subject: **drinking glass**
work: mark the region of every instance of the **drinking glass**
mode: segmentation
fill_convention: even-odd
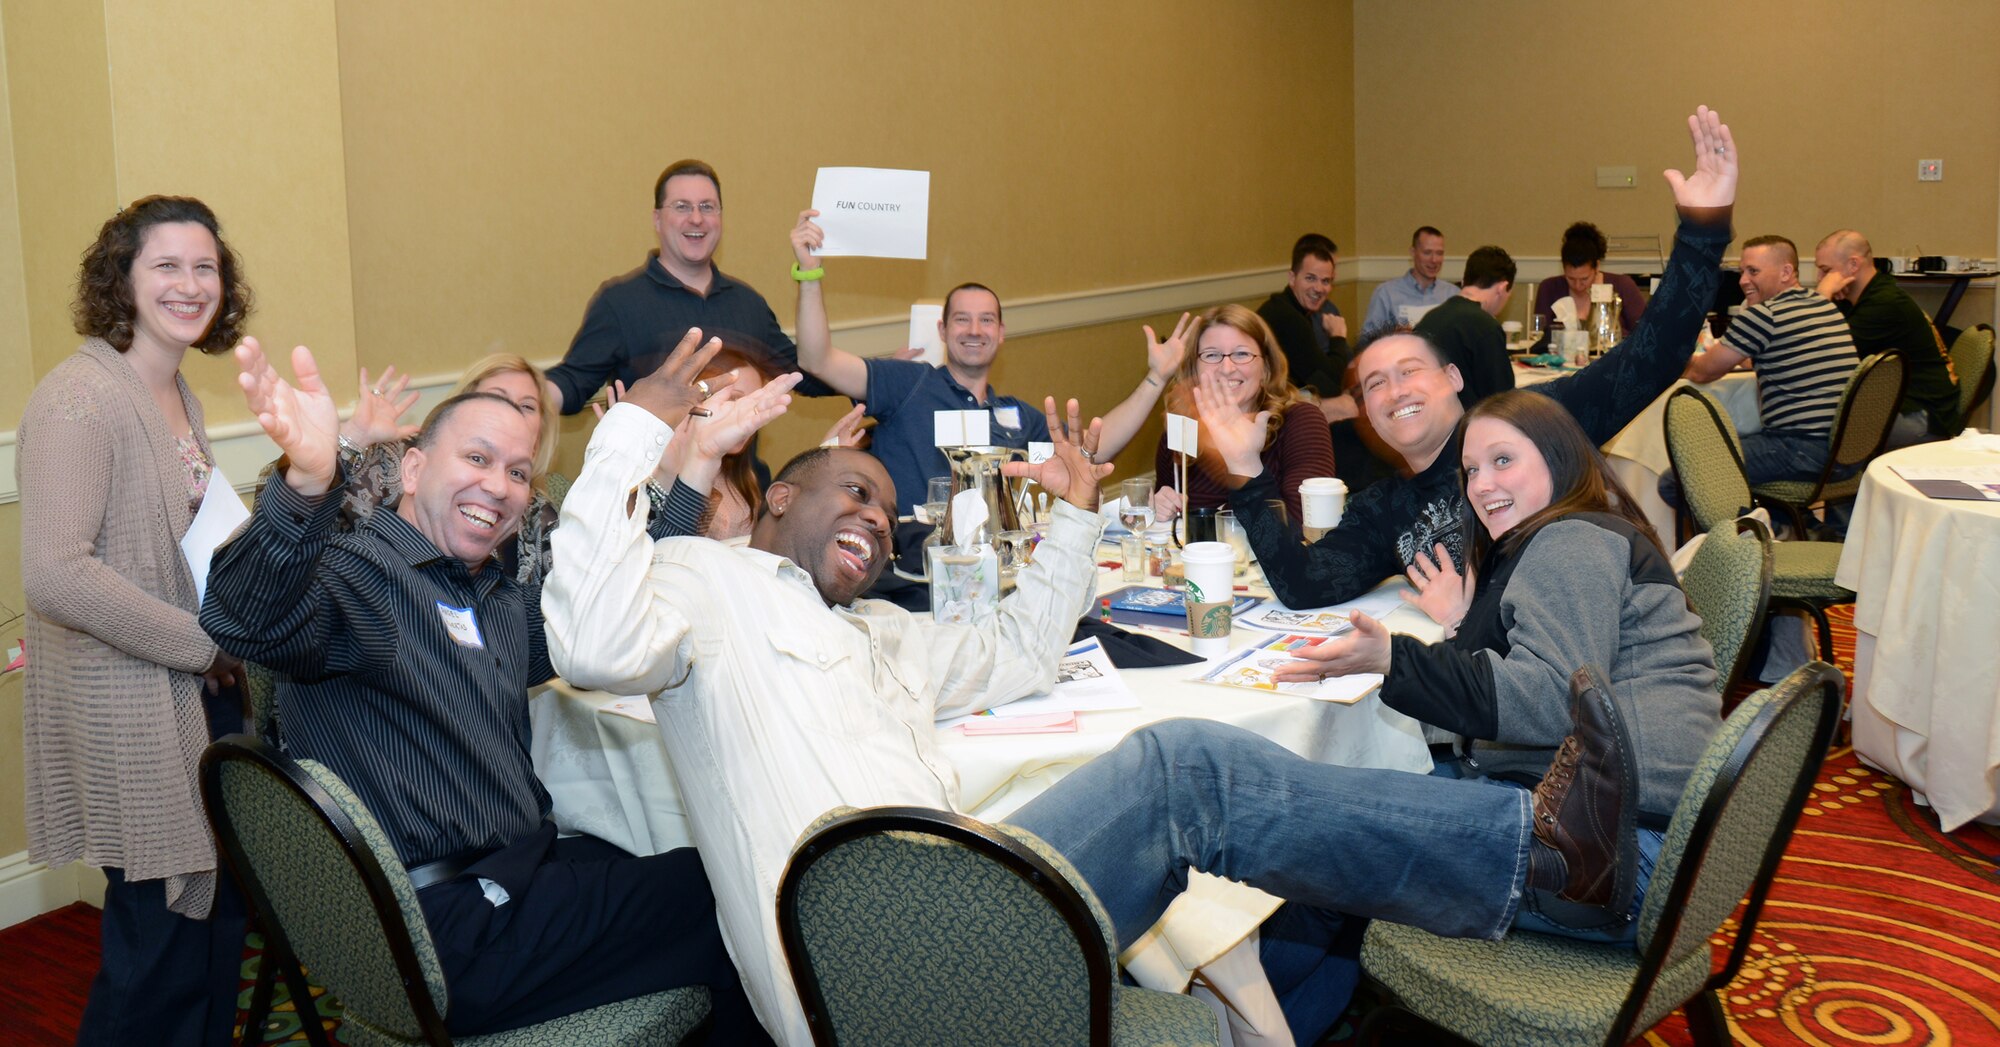
[[[1152,512],[1150,505],[1152,492],[1152,481],[1147,478],[1134,478],[1123,481],[1121,488],[1120,522],[1130,531],[1136,533],[1144,531],[1151,524]]]
[[[1233,510],[1224,509],[1216,513],[1216,540],[1227,543],[1235,550],[1236,556],[1235,573],[1239,575],[1245,573],[1250,557],[1250,549],[1247,534]]]
[[[939,526],[943,520],[952,492],[952,478],[948,476],[930,477],[927,481],[927,493],[916,514],[918,522]]]

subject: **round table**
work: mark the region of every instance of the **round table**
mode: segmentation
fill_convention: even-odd
[[[1913,488],[1894,469],[1981,467],[2000,471],[2000,452],[1970,449],[1963,440],[1919,445],[1881,455],[1865,470],[1835,580],[1856,593],[1855,618],[1857,636],[1851,709],[1855,750],[1870,764],[1898,776],[1932,806],[1946,832],[1973,821],[2000,825],[2000,657],[1995,656],[1994,612],[2000,608],[2000,502],[1934,499]]]
[[[1640,412],[1634,420],[1601,447],[1610,466],[1661,538],[1671,544],[1676,532],[1674,511],[1658,496],[1658,478],[1672,469],[1665,438],[1664,413],[1667,398],[1677,388],[1692,384],[1719,400],[1740,434],[1752,434],[1761,431],[1761,411],[1755,374],[1738,370],[1706,385],[1680,380]],[[1527,367],[1515,364],[1516,388],[1528,388],[1570,373],[1574,370]]]

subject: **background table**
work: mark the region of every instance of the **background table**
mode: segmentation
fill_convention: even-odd
[[[1614,474],[1633,496],[1636,503],[1666,545],[1673,546],[1675,534],[1675,512],[1658,496],[1657,481],[1672,469],[1664,432],[1664,403],[1674,390],[1692,383],[1682,380],[1647,406],[1637,417],[1602,447]],[[1755,376],[1752,372],[1741,371],[1728,374],[1714,382],[1696,386],[1719,400],[1741,435],[1761,431],[1761,413]],[[1516,366],[1516,388],[1529,388],[1573,371]]]
[[[1996,656],[1995,611],[2000,608],[2000,503],[1930,499],[1893,473],[1892,466],[1966,466],[2000,464],[2000,454],[1962,449],[1953,442],[1922,444],[1883,455],[1867,467],[1835,580],[1857,593],[1854,685],[1851,700],[1854,748],[1870,764],[1901,777],[1933,807],[1947,832],[1973,820],[2000,824],[1996,779],[2000,779],[2000,656]]]

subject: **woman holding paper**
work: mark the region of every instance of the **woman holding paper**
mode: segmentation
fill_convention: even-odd
[[[1639,789],[1637,848],[1642,858],[1631,903],[1635,914],[1653,861],[1689,773],[1721,721],[1713,653],[1653,531],[1568,410],[1533,391],[1510,391],[1482,400],[1458,426],[1468,534],[1475,534],[1468,577],[1459,575],[1441,546],[1411,569],[1412,601],[1445,626],[1448,639],[1435,645],[1387,632],[1380,622],[1356,612],[1353,632],[1300,652],[1305,658],[1278,669],[1277,679],[1307,681],[1354,673],[1384,673],[1383,704],[1468,739],[1464,757],[1441,765],[1437,773],[1529,783],[1543,776],[1572,725],[1570,675],[1588,666],[1601,672],[1630,735]],[[1575,921],[1561,927],[1524,904],[1521,927],[1630,943],[1637,920],[1580,929]],[[1217,443],[1234,446],[1240,424],[1216,419]]]
[[[136,201],[105,222],[82,260],[73,317],[85,343],[37,384],[19,427],[17,443],[28,658],[24,708],[26,812],[32,859],[55,867],[78,859],[104,870],[103,959],[90,993],[78,1040],[197,1045],[229,1041],[244,932],[242,906],[220,869],[196,786],[197,760],[211,739],[244,726],[234,661],[198,627],[196,584],[180,545],[210,485],[214,461],[200,405],[179,372],[189,348],[225,353],[240,335],[251,297],[213,211],[196,199],[154,196]]]
[[[1334,458],[1328,427],[1320,410],[1291,383],[1284,355],[1265,322],[1254,311],[1234,303],[1213,307],[1196,320],[1188,332],[1196,348],[1183,359],[1165,394],[1169,413],[1194,416],[1194,389],[1211,383],[1236,411],[1265,418],[1259,453],[1265,469],[1277,477],[1290,519],[1296,523],[1304,518],[1299,487],[1308,478],[1334,475]],[[1157,451],[1154,508],[1160,520],[1174,517],[1184,508],[1224,508],[1233,484],[1223,458],[1210,447],[1205,432],[1197,432],[1197,455],[1182,467],[1180,454],[1170,450],[1163,435]]]

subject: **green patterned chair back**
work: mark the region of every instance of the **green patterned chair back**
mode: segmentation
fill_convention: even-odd
[[[1637,985],[1646,988],[1627,999],[1609,1042],[1621,1043],[1653,1025],[1688,997],[1653,979],[1658,972],[1674,970],[1698,952],[1706,970],[1711,938],[1748,894],[1749,898],[1727,965],[1706,983],[1711,990],[1729,983],[1741,966],[1775,868],[1802,810],[1841,713],[1844,679],[1832,666],[1815,661],[1791,673],[1785,680],[1746,699],[1727,719],[1690,776],[1669,827],[1641,911],[1636,943],[1642,957]]]
[[[1906,382],[1906,367],[1900,353],[1884,352],[1869,356],[1862,361],[1843,392],[1837,411],[1827,469],[1829,478],[1836,469],[1857,467],[1870,461],[1886,444],[1901,403]]]
[[[278,718],[277,683],[274,673],[266,667],[246,661],[243,665],[243,688],[251,716],[251,732],[268,741],[277,743],[279,730]]]
[[[561,472],[548,472],[542,479],[542,485],[549,504],[554,509],[559,511],[572,484],[571,478]]]
[[[1682,386],[1669,395],[1665,409],[1665,434],[1671,463],[1679,483],[1683,503],[1699,531],[1711,531],[1750,510],[1754,500],[1744,472],[1740,446],[1734,426],[1715,398],[1692,386]]]
[[[1954,340],[1949,353],[1953,370],[1958,382],[1961,414],[1968,426],[1973,425],[1972,412],[1991,390],[1994,382],[1995,331],[1991,325],[1980,324],[1963,332]]]
[[[1069,862],[1033,834],[1012,826],[988,824],[951,812],[909,807],[834,810],[807,828],[782,878],[778,899],[779,930],[795,985],[817,1044],[1002,1044],[1026,1042],[1107,1044],[1129,1038],[1155,1044],[1215,1044],[1220,1027],[1205,1006],[1187,997],[1120,988],[1114,983],[1116,934],[1107,915]]]
[[[259,913],[266,915],[265,933],[281,936],[304,966],[344,1004],[346,1018],[372,1032],[406,1042],[451,1043],[442,1019],[448,1005],[443,977],[413,886],[381,827],[345,783],[325,767],[308,760],[295,761],[260,739],[236,734],[214,742],[202,759],[203,794],[212,824],[232,869]]]
[[[1742,672],[1767,609],[1772,583],[1774,557],[1769,529],[1756,517],[1743,517],[1712,529],[1696,551],[1681,579],[1686,595],[1701,620],[1701,634],[1713,648],[1717,670],[1717,692],[1726,696]]]

